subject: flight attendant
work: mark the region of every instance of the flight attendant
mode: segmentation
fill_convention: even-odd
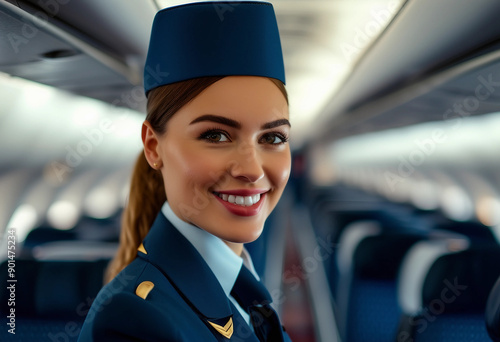
[[[266,219],[276,205],[284,189],[290,173],[290,149],[288,143],[290,127],[282,54],[275,14],[271,4],[262,2],[204,2],[173,7],[158,12],[154,20],[144,76],[145,91],[148,99],[147,116],[142,128],[144,151],[137,160],[132,179],[129,201],[124,213],[119,250],[108,271],[109,282],[99,293],[88,314],[80,335],[79,341],[290,341],[270,303],[273,299],[259,280],[243,244],[257,239],[261,233]]]

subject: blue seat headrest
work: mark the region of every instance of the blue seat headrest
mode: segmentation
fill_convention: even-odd
[[[15,277],[17,281],[15,284],[16,316],[20,317],[47,318],[79,318],[83,319],[91,304],[103,284],[103,274],[109,260],[85,261],[46,261],[17,259],[15,266]],[[7,284],[8,268],[8,262],[4,261],[0,266],[0,280],[3,284]],[[6,304],[11,293],[7,286],[2,286],[0,293],[0,300]],[[4,314],[10,309],[7,305],[3,305],[1,310]]]

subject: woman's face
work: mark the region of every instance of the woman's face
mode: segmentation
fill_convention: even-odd
[[[276,205],[288,180],[291,164],[288,140],[290,128],[287,102],[278,87],[266,77],[233,76],[220,79],[183,107],[168,121],[165,134],[158,136],[146,122],[142,132],[147,158],[151,165],[156,162],[163,175],[167,199],[173,211],[183,220],[193,224],[228,242],[240,243],[251,242],[261,234],[265,220]]]

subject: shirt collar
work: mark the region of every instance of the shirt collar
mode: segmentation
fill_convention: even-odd
[[[211,234],[206,231],[184,221],[179,218],[172,210],[168,202],[165,202],[161,210],[165,216],[171,223],[195,248],[200,254],[208,265],[221,285],[226,295],[229,296],[238,276],[240,270],[243,264],[252,272],[257,279],[259,279],[256,273],[249,253],[244,249],[241,257],[237,255],[219,238]]]

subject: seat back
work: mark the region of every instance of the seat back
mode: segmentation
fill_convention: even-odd
[[[0,266],[0,274],[1,282],[9,285],[1,287],[0,294],[0,309],[2,315],[7,318],[8,323],[12,323],[7,330],[3,328],[0,334],[2,341],[14,331],[16,339],[20,340],[41,341],[76,341],[86,315],[95,297],[103,284],[103,274],[108,262],[107,260],[86,261],[47,261],[19,259],[15,261],[14,278],[8,278],[8,261],[3,262]]]
[[[425,237],[423,232],[402,228],[398,230],[385,227],[375,221],[359,221],[346,227],[341,237],[337,257],[338,281],[336,299],[338,306],[338,318],[344,340],[349,342],[360,341],[387,341],[395,334],[400,313],[397,302],[396,277],[400,264],[407,250],[415,243]]]
[[[396,340],[401,342],[418,341],[430,342],[435,341],[450,341],[459,342],[484,341],[488,340],[484,322],[485,306],[489,291],[500,274],[500,249],[491,245],[485,246],[470,245],[468,239],[463,237],[459,238],[425,241],[416,244],[410,251],[403,262],[398,287],[398,299],[402,309],[402,314]]]

